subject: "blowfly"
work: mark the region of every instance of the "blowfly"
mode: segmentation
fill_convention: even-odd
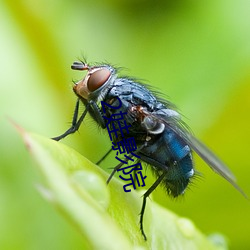
[[[119,77],[117,69],[108,64],[90,66],[86,62],[74,62],[71,67],[74,70],[81,70],[87,72],[86,76],[74,85],[73,90],[78,98],[76,104],[71,127],[63,134],[52,139],[58,141],[78,130],[87,113],[89,113],[94,120],[101,128],[105,129],[108,120],[104,118],[104,112],[102,108],[101,102],[105,102],[105,116],[109,118],[113,115],[117,115],[120,112],[126,113],[126,122],[130,127],[128,136],[135,138],[137,149],[135,153],[140,156],[140,161],[150,165],[153,172],[157,178],[151,187],[144,193],[140,216],[140,229],[145,240],[146,240],[146,235],[143,228],[143,219],[147,198],[159,184],[163,184],[168,194],[173,197],[176,197],[183,194],[195,173],[194,164],[192,157],[192,151],[196,152],[211,168],[234,186],[239,191],[244,195],[244,193],[236,183],[234,175],[232,173],[220,159],[190,133],[173,104],[158,97],[153,91],[149,90],[148,86],[128,77]],[[109,182],[114,174],[123,164],[121,163],[115,167],[108,180]],[[81,102],[85,107],[84,111],[79,117],[79,106]],[[102,160],[112,151],[110,149]],[[120,106],[120,110],[111,108]],[[118,127],[117,123],[114,127]],[[118,140],[114,137],[114,141]]]

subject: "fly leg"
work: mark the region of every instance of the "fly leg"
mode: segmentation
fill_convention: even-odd
[[[109,149],[109,151],[95,164],[98,165],[111,153],[112,149],[113,148]]]
[[[107,181],[107,184],[109,184],[109,183],[117,170],[121,168],[123,164],[126,164],[122,162],[119,164],[114,168]],[[128,159],[124,160],[127,161],[128,161]]]
[[[82,122],[88,111],[89,107],[88,105],[85,110],[80,117],[78,121],[77,122],[78,117],[79,107],[79,98],[76,103],[71,127],[64,133],[62,135],[52,138],[54,140],[58,141],[75,132],[78,130]]]
[[[101,126],[103,128],[105,128],[105,121],[103,117],[102,116],[102,112],[94,101],[89,101],[86,107],[86,108],[80,117],[78,121],[79,106],[80,100],[78,99],[76,103],[71,127],[64,133],[61,135],[57,137],[51,138],[54,140],[58,141],[62,139],[70,134],[75,133],[79,128],[87,113],[87,112],[91,112],[95,115],[98,122]]]
[[[143,222],[144,214],[146,206],[146,200],[149,195],[153,192],[162,181],[165,176],[167,172],[163,172],[163,174],[158,177],[158,178],[148,190],[144,193],[143,198],[142,206],[140,214],[140,229],[145,241],[147,240],[146,234],[145,234],[143,226]]]
[[[107,185],[109,183],[117,170],[120,169],[123,164],[124,164],[126,163],[122,162],[116,166],[113,170],[107,181]],[[112,148],[98,161],[98,163],[97,164],[101,162],[102,160],[106,158],[109,153],[111,152]],[[134,156],[131,154],[129,154],[127,158],[123,160],[126,162],[127,162],[130,160],[128,159]],[[140,150],[147,144],[144,144],[140,146],[135,152],[140,152]],[[135,180],[135,174],[134,172],[134,177],[133,177]],[[135,170],[134,171],[135,173]]]
[[[98,107],[97,103],[96,103],[92,100],[90,100],[89,103],[88,103],[90,107],[89,111],[96,120],[97,122],[103,129],[106,128],[106,123],[104,117],[103,119],[103,114],[102,110]]]

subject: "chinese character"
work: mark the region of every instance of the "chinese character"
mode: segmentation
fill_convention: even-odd
[[[140,187],[146,186],[145,185],[145,180],[147,176],[143,176],[141,171],[135,172],[135,179],[133,177],[131,173],[133,172],[131,171],[142,170],[142,168],[141,163],[138,163],[136,164],[122,168],[116,171],[122,171],[124,175],[129,175],[129,178],[124,178],[123,176],[119,175],[120,178],[125,181],[131,181],[131,182],[123,186],[124,191],[127,192],[131,192],[131,189],[128,190],[127,187],[133,185],[133,188],[136,189],[135,182],[135,180],[137,181],[137,185]],[[142,183],[139,181],[141,180]],[[139,178],[140,176],[140,180],[139,180]],[[135,167],[138,166],[140,167]],[[129,171],[126,171],[127,170]]]
[[[117,146],[119,147],[113,147],[116,146],[115,143],[111,143],[113,144],[112,149],[115,150],[119,150],[119,153],[122,154],[126,152],[128,154],[137,149],[136,143],[134,137],[129,137],[131,138],[127,138],[117,142]]]
[[[107,121],[106,125],[111,141],[114,139],[119,139],[124,138],[121,140],[116,142],[112,142],[112,149],[117,151],[115,158],[123,164],[128,164],[129,160],[134,162],[133,156],[139,158],[141,157],[133,152],[137,150],[136,142],[134,137],[125,138],[124,133],[129,134],[128,128],[132,125],[128,125],[125,119],[126,112],[119,111],[121,112],[112,113],[110,110],[108,116],[103,115],[103,118]],[[138,187],[142,187],[145,186],[145,180],[147,176],[143,176],[141,171],[142,169],[141,163],[138,163],[118,169],[117,171],[122,171],[123,175],[129,175],[128,179],[120,175],[119,176],[122,180],[126,181],[130,181],[129,183],[123,186],[124,192],[131,192],[131,189],[127,189],[127,187],[132,185],[135,190],[136,188],[136,182]],[[111,109],[115,109],[116,110],[122,107],[122,102],[118,96],[119,106],[113,106],[109,103],[101,101],[103,112],[105,115],[106,113],[105,105]],[[126,158],[123,160],[118,157],[118,154],[122,155]],[[117,102],[118,101],[113,101],[112,104]],[[131,172],[135,171],[133,176]]]
[[[112,137],[111,133],[113,133],[115,134],[115,138],[119,138],[118,137],[117,131],[118,133],[118,130],[123,138],[124,136],[123,130],[125,129],[128,135],[128,132],[129,134],[128,128],[132,126],[131,125],[127,125],[126,120],[124,120],[124,115],[128,113],[124,112],[120,111],[121,112],[117,114],[113,114],[109,117],[103,116],[104,119],[108,120],[106,127],[107,127],[110,138],[111,142],[112,141]],[[118,126],[119,128],[116,127]]]
[[[121,160],[118,156],[118,152],[120,154],[124,154],[126,153],[138,158],[140,158],[140,156],[132,152],[135,151],[137,148],[136,143],[134,137],[129,137],[131,138],[124,138],[123,140],[119,141],[116,143],[112,142],[113,146],[112,145],[112,149],[118,151],[116,152],[116,156],[115,158],[121,162],[127,164],[127,161],[125,161]],[[126,155],[123,156],[129,160],[134,161],[133,159]]]
[[[122,102],[118,96],[117,99],[119,102],[119,106],[113,106],[110,104],[103,101],[101,101],[102,108],[104,113],[106,113],[105,105],[112,109],[117,109],[121,108],[122,104]]]

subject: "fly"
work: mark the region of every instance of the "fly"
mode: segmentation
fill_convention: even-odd
[[[87,113],[105,130],[107,122],[103,117],[104,113],[100,102],[104,102],[113,107],[120,107],[120,111],[127,113],[126,122],[130,127],[129,136],[134,137],[138,147],[135,153],[140,156],[140,161],[144,162],[150,165],[157,178],[151,187],[144,193],[140,217],[140,229],[145,240],[146,240],[146,235],[143,228],[143,219],[147,198],[155,189],[159,184],[163,184],[168,194],[173,197],[176,197],[183,194],[195,173],[194,164],[192,157],[192,151],[196,152],[211,168],[229,182],[240,192],[246,197],[244,193],[236,183],[236,179],[232,173],[222,161],[202,143],[190,133],[181,119],[180,114],[175,110],[175,106],[168,101],[159,98],[145,85],[127,77],[119,77],[115,68],[107,64],[91,66],[83,62],[74,62],[71,67],[74,70],[78,70],[87,71],[86,76],[74,85],[73,90],[78,98],[76,104],[71,127],[63,134],[52,139],[58,141],[78,130]],[[109,118],[113,115],[118,114],[118,110],[105,106],[105,116]],[[123,163],[121,163],[115,167],[106,183],[110,181],[117,170],[122,167]],[[80,102],[84,104],[85,108],[84,112],[78,117]],[[111,149],[99,162],[105,158],[111,151]]]

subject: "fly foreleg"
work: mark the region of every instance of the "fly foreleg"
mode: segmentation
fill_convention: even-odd
[[[79,128],[88,111],[89,107],[88,105],[80,117],[78,121],[77,118],[78,120],[79,104],[79,98],[76,103],[71,127],[64,133],[62,135],[52,138],[54,140],[58,141],[64,138],[70,134],[75,133]]]

